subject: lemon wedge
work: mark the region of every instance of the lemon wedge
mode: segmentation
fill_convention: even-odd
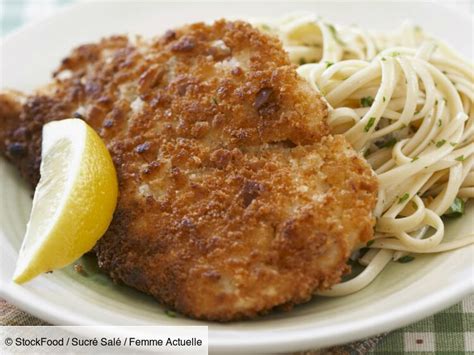
[[[43,128],[41,177],[34,194],[32,210],[13,278],[16,283],[23,283],[41,274],[70,264],[92,248],[100,237],[104,234],[111,221],[117,200],[118,186],[115,168],[107,148],[96,132],[83,121],[78,119],[66,119],[48,123]]]

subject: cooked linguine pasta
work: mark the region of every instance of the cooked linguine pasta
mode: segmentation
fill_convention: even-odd
[[[407,24],[394,33],[371,33],[354,26],[346,27],[332,25],[311,14],[290,15],[283,19],[256,21],[257,27],[280,38],[294,63],[299,65],[298,71],[326,100],[330,109],[329,122],[333,133],[343,134],[366,158],[379,178],[380,188],[375,214],[377,218],[374,239],[366,245],[370,250],[357,260],[366,267],[363,272],[351,280],[339,284],[319,294],[327,296],[338,296],[353,293],[367,286],[391,260],[411,260],[407,253],[436,253],[455,249],[474,243],[474,234],[443,243],[444,229],[443,215],[463,215],[465,201],[474,197],[474,67],[442,42],[426,34],[421,28]]]

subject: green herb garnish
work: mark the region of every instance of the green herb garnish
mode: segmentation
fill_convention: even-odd
[[[366,96],[368,97],[362,97],[360,101],[362,106],[365,107],[369,107],[373,104],[374,100],[374,98],[370,96]]]
[[[339,38],[336,28],[331,24],[328,24],[328,27],[332,34],[336,42],[343,46],[346,44]]]
[[[442,121],[440,118],[438,121],[438,127],[441,127],[442,125]]]
[[[419,159],[419,157],[417,156],[415,157],[410,161],[413,162]]]
[[[464,155],[460,155],[462,156],[457,156],[459,157],[455,158],[456,161],[460,161],[461,162],[465,160],[465,159]]]
[[[445,144],[447,142],[445,141],[447,140],[443,139],[437,142],[436,143],[436,147],[439,148]]]
[[[376,118],[374,117],[370,117],[370,118],[367,124],[364,129],[365,132],[369,132],[370,128],[374,125]]]
[[[327,61],[326,62],[326,69],[333,65],[335,63]]]
[[[165,310],[164,314],[165,313],[168,317],[174,318],[176,317],[176,313],[173,311],[169,310]]]
[[[413,261],[415,258],[413,256],[407,255],[402,257],[397,260],[400,263],[407,263]]]
[[[213,98],[211,99],[213,104],[216,105],[218,104],[217,99],[215,97],[211,97]]]
[[[406,201],[410,196],[409,193],[406,193],[400,197],[398,203],[402,203]]]
[[[397,143],[397,139],[393,137],[391,138],[386,142],[385,141],[384,147],[392,147]]]
[[[307,63],[306,62],[305,58],[300,58],[299,61],[299,65],[303,65]]]
[[[371,240],[369,240],[366,245],[368,246],[366,247],[369,247],[376,241],[373,239]]]
[[[386,97],[384,95],[383,97],[383,102],[387,101],[386,100]]]
[[[391,137],[391,138],[385,141],[377,142],[375,143],[377,147],[381,148],[385,148],[392,147],[397,143],[397,139],[393,137]]]
[[[444,214],[444,216],[453,217],[459,217],[463,215],[465,211],[465,201],[458,197],[456,197],[453,202],[449,208]]]

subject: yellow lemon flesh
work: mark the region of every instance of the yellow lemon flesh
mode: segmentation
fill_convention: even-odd
[[[107,148],[96,132],[83,121],[78,119],[66,119],[48,123],[43,128],[41,177],[34,194],[32,210],[14,274],[13,280],[18,283],[26,282],[42,273],[63,267],[71,263],[93,248],[98,239],[105,233],[112,219],[118,196],[118,186],[115,168]]]

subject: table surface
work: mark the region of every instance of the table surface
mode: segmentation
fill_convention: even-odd
[[[448,309],[409,326],[400,329],[387,334],[343,346],[325,350],[304,352],[305,355],[330,353],[335,354],[412,354],[421,352],[425,354],[457,354],[474,353],[474,295],[465,299],[460,303]],[[75,0],[0,0],[0,37],[29,22],[37,20],[52,14],[60,7],[75,2]],[[0,325],[41,325],[41,321],[0,300]],[[473,12],[474,0],[462,1],[450,0],[449,5],[466,12]]]

